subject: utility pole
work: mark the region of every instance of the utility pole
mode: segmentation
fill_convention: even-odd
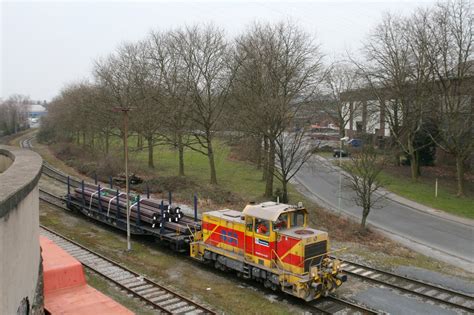
[[[123,125],[124,131],[123,136],[124,156],[125,164],[126,196],[126,214],[127,236],[127,251],[131,251],[130,232],[130,212],[129,187],[129,183],[128,160],[128,124],[129,120],[128,113],[131,109],[129,108],[125,108],[119,107],[121,108],[117,108],[117,111],[121,111],[123,114]]]
[[[345,142],[349,140],[349,137],[346,136],[340,139],[339,160],[339,184],[338,203],[338,211],[341,212],[342,212],[341,206],[342,192],[342,171],[341,167],[343,144],[343,142]]]

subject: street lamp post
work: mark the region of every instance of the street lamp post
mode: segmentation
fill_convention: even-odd
[[[349,137],[346,136],[340,139],[339,162],[339,169],[340,167],[339,176],[339,184],[338,203],[338,211],[341,212],[341,206],[342,188],[342,171],[341,167],[342,161],[342,154],[343,142],[345,142],[349,140]]]

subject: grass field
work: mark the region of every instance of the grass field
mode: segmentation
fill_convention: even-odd
[[[425,173],[414,183],[410,177],[409,168],[403,166],[397,167],[393,166],[387,168],[382,171],[379,178],[384,188],[398,195],[421,204],[459,216],[474,219],[474,197],[472,193],[473,188],[471,183],[466,184],[466,197],[456,197],[456,182],[454,178],[444,179],[440,180],[438,184],[438,196],[435,198],[435,181],[432,175],[425,170],[421,173]],[[338,161],[334,159],[333,165],[338,166]],[[351,162],[346,159],[345,163]]]
[[[213,199],[218,203],[225,204],[240,199],[240,204],[250,201],[258,201],[262,200],[265,187],[265,182],[261,180],[262,172],[251,163],[230,158],[232,149],[222,141],[215,139],[214,144],[215,163],[218,183],[217,187],[213,187],[209,184],[210,180],[210,168],[207,156],[186,147],[184,155],[184,164],[185,178],[178,178],[178,150],[167,145],[159,145],[154,148],[154,169],[148,168],[148,151],[145,147],[142,151],[136,149],[136,138],[131,136],[129,141],[131,170],[144,178],[153,178],[159,185],[163,183],[166,187],[170,180],[175,182],[170,186],[178,186],[177,190],[183,198],[191,198],[192,194],[196,193],[204,199]],[[115,157],[121,160],[122,152],[122,143],[117,139],[111,143],[112,152],[116,152]],[[275,188],[279,186],[279,182],[275,178]]]
[[[415,183],[410,178],[399,175],[395,175],[387,172],[383,172],[380,177],[384,183],[384,186],[389,190],[406,198],[431,207],[437,209],[445,211],[456,215],[474,219],[474,198],[470,196],[468,197],[456,197],[453,188],[440,185],[438,188],[438,198],[435,197],[435,183],[430,181],[421,179]]]
[[[238,194],[247,196],[251,198],[257,198],[263,194],[264,190],[264,183],[261,179],[261,172],[256,171],[256,167],[250,163],[239,161],[229,159],[230,147],[220,142],[216,141],[214,148],[217,177],[219,186]],[[201,182],[208,183],[210,179],[210,170],[208,158],[205,155],[187,148],[184,155],[185,175],[192,178],[197,181]],[[156,173],[161,176],[176,176],[178,173],[178,151],[165,146],[160,146],[155,149],[155,157]],[[148,152],[145,150],[131,155],[135,160],[140,161],[145,167],[147,164]]]

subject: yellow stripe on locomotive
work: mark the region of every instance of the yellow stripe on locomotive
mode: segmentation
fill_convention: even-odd
[[[267,202],[256,205],[249,205],[241,212],[228,209],[203,213],[202,221],[202,231],[195,235],[194,241],[191,245],[191,256],[202,261],[213,262],[217,268],[224,270],[232,269],[237,271],[246,278],[252,278],[262,282],[265,286],[275,289],[279,288],[283,291],[309,301],[333,291],[346,280],[346,276],[341,273],[339,261],[328,256],[329,248],[328,236],[326,232],[307,227],[307,210],[301,206],[293,206],[271,202]]]

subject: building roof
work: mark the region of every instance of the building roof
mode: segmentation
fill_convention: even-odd
[[[29,105],[28,113],[29,112],[46,112],[46,108],[44,106],[37,104],[33,104]]]
[[[254,205],[247,205],[242,212],[246,215],[251,216],[258,218],[272,221],[276,221],[281,214],[286,211],[294,209],[294,207],[286,204],[282,204],[274,202],[265,202],[260,204]]]

